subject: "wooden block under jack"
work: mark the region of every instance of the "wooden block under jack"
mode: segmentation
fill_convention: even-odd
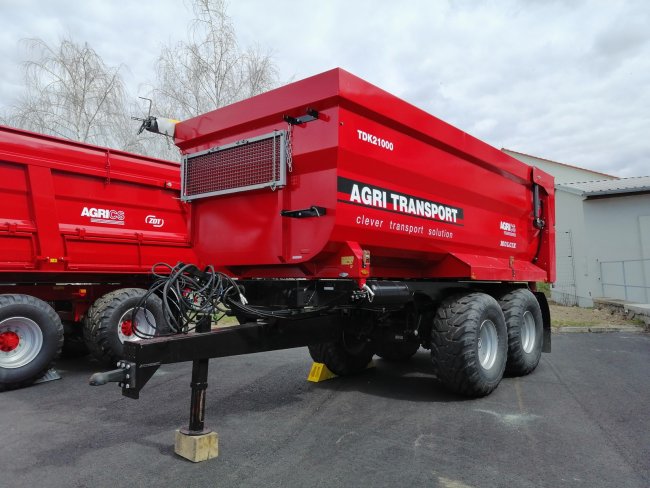
[[[337,377],[337,375],[328,369],[326,365],[322,363],[314,362],[312,365],[310,372],[308,376],[308,381],[317,383],[319,382],[328,380]],[[374,361],[371,360],[366,367],[366,369],[371,368],[375,366]]]
[[[218,436],[216,432],[211,432],[204,434],[192,436],[181,432],[178,428],[175,432],[175,452],[176,454],[193,462],[199,462],[214,458],[218,456]]]

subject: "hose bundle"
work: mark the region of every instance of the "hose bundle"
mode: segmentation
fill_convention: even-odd
[[[163,335],[163,329],[172,334],[188,333],[195,330],[197,322],[206,315],[213,317],[216,322],[229,312],[232,302],[245,306],[247,302],[240,289],[233,279],[222,273],[216,272],[211,265],[202,271],[196,266],[192,264],[179,263],[174,266],[164,263],[157,263],[152,268],[152,273],[155,278],[154,282],[133,311],[133,316],[137,316],[138,309],[147,307],[147,303],[157,296],[162,300],[162,310],[165,323],[164,329],[160,324],[150,323],[149,316],[145,314],[149,325],[157,331],[153,334],[148,334],[134,324],[134,334],[138,337],[143,339]]]

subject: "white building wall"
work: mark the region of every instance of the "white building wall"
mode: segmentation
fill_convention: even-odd
[[[650,195],[625,195],[596,199],[585,199],[581,196],[558,188],[556,192],[556,229],[557,281],[552,287],[552,299],[558,303],[588,307],[593,306],[593,299],[598,297],[617,298],[644,303],[650,302],[650,276]],[[627,283],[627,288],[621,285]]]
[[[641,215],[639,218],[639,223],[641,247],[643,262],[643,267],[646,284],[646,287],[650,286],[650,215]],[[650,289],[646,289],[647,301],[643,303],[650,303]],[[650,209],[648,209],[648,213],[650,214]]]
[[[556,283],[551,286],[552,299],[558,303],[586,307],[592,306],[593,302],[588,290],[588,278],[585,274],[585,264],[588,258],[585,252],[587,245],[587,236],[584,217],[583,197],[576,194],[556,189]]]
[[[650,257],[650,238],[648,229],[650,218],[650,194],[644,194],[585,200],[584,205],[585,226],[589,237],[589,288],[593,295],[624,299],[635,302],[646,303],[650,302],[650,296],[647,288],[650,284],[650,262],[644,260]],[[629,286],[622,286],[623,282]]]

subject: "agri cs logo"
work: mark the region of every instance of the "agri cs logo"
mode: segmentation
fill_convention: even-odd
[[[156,228],[160,228],[163,227],[165,222],[163,218],[156,217],[155,215],[147,215],[145,218],[145,223],[151,225]]]
[[[107,209],[91,207],[84,207],[81,212],[81,216],[90,218],[90,222],[96,223],[118,225],[125,226],[125,212],[122,210]]]
[[[502,230],[504,234],[508,236],[515,237],[517,236],[517,231],[516,224],[510,222],[502,221],[500,223],[500,230]]]

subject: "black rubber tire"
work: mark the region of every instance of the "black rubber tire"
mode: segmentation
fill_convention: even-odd
[[[0,328],[3,321],[15,317],[22,317],[32,320],[38,327],[42,335],[42,344],[36,356],[27,364],[14,368],[0,366],[0,391],[18,388],[31,384],[51,368],[60,354],[63,342],[63,327],[59,317],[52,307],[45,302],[32,296],[19,294],[0,295]],[[8,354],[0,351],[0,355]]]
[[[405,341],[403,342],[385,342],[379,345],[376,352],[378,356],[387,361],[394,362],[405,362],[412,358],[420,348],[420,344],[417,342],[411,342]]]
[[[118,322],[125,314],[139,303],[146,290],[138,288],[125,288],[112,291],[98,299],[89,309],[85,319],[83,333],[85,342],[92,356],[107,366],[114,366],[123,356],[124,347],[118,332]],[[147,301],[147,309],[153,316],[159,334],[167,333],[169,329],[164,319],[161,300],[156,296],[151,296]]]
[[[504,314],[508,335],[508,355],[506,367],[506,374],[512,376],[521,376],[529,374],[537,367],[541,357],[543,338],[543,321],[541,309],[537,300],[532,292],[523,288],[512,291],[501,297],[499,302]],[[532,337],[528,336],[528,341],[533,340],[532,346],[527,345],[528,353],[524,348],[524,341],[527,337],[522,337],[522,327],[525,327],[525,313],[530,313],[530,317],[534,320],[535,331]]]
[[[346,376],[358,373],[366,369],[373,357],[374,353],[371,343],[354,341],[342,337],[339,341],[314,345],[309,345],[308,348],[313,361],[325,364],[329,370],[339,376]]]
[[[432,330],[431,355],[435,373],[442,384],[451,391],[465,396],[474,398],[486,396],[497,388],[503,376],[507,357],[507,332],[503,313],[497,301],[490,296],[483,293],[473,293],[451,296],[443,301],[436,313]],[[496,332],[497,338],[493,363],[487,368],[481,365],[479,358],[480,330],[485,321],[490,321]]]
[[[319,363],[323,363],[322,350],[321,344],[311,344],[309,345],[308,346],[308,350],[311,357],[314,362]]]

